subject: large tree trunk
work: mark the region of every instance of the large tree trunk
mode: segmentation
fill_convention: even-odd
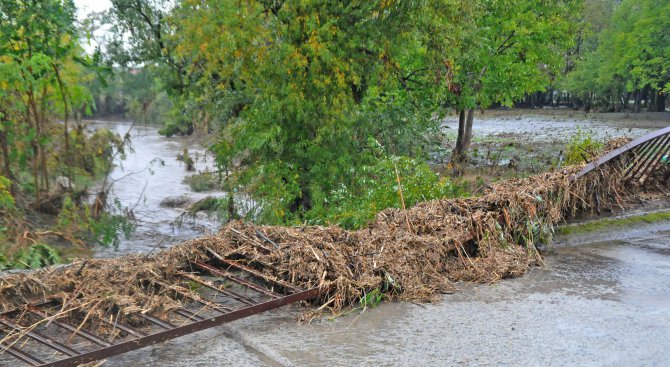
[[[452,153],[452,161],[455,165],[462,166],[467,163],[467,152],[469,148],[472,136],[472,126],[474,118],[474,109],[469,109],[466,116],[466,110],[459,111],[459,124],[458,135],[456,143],[456,147]]]

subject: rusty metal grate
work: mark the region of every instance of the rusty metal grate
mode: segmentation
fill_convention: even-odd
[[[627,180],[636,181],[642,183],[663,164],[670,163],[670,126],[646,135],[610,152],[586,165],[580,172],[571,177],[571,182],[606,164],[618,163],[623,171],[623,178]],[[666,176],[666,181],[670,178]]]
[[[6,336],[17,335],[0,345],[0,365],[61,366],[73,366],[106,358],[254,315],[292,303],[315,298],[321,294],[320,288],[301,290],[277,280],[272,285],[258,275],[255,270],[213,253],[214,259],[210,262],[190,262],[193,272],[182,272],[177,274],[198,287],[198,296],[174,289],[175,297],[186,301],[181,308],[171,311],[168,317],[139,313],[132,315],[146,322],[140,327],[116,321],[113,314],[108,320],[100,318],[97,322],[103,323],[113,331],[106,336],[79,326],[78,322],[65,316],[54,317],[62,305],[52,302],[29,303],[27,307],[0,314],[0,341]]]

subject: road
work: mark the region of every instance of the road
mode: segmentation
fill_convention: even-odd
[[[323,320],[309,324],[299,324],[295,321],[296,311],[278,311],[241,320],[224,326],[110,359],[104,366],[142,365],[147,366],[223,366],[227,365],[274,366],[346,366],[369,365],[398,366],[415,365],[448,366],[456,365],[501,366],[670,366],[670,221],[631,228],[560,238],[546,258],[546,266],[532,269],[528,275],[488,286],[464,285],[461,292],[446,296],[437,304],[386,303],[363,312],[359,310],[334,320]]]

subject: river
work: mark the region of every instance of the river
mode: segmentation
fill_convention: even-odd
[[[187,218],[180,226],[175,221],[186,211],[182,208],[173,208],[161,206],[163,199],[187,195],[193,202],[208,196],[225,196],[224,192],[219,191],[198,193],[194,192],[183,182],[185,177],[194,173],[186,170],[184,163],[175,157],[186,148],[195,161],[195,170],[199,172],[206,169],[214,170],[213,157],[199,144],[195,143],[193,138],[175,137],[168,138],[160,135],[157,126],[135,125],[127,121],[96,121],[88,121],[89,132],[99,128],[106,128],[122,136],[129,132],[131,137],[132,151],[128,152],[123,159],[116,159],[114,170],[109,174],[113,183],[108,200],[111,204],[118,201],[122,207],[131,210],[136,220],[136,229],[128,239],[122,238],[117,249],[103,248],[96,251],[96,257],[114,257],[124,254],[142,252],[150,252],[173,245],[188,239],[216,232],[221,225],[217,219],[201,215],[194,219]]]

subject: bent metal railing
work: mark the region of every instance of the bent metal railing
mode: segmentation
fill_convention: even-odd
[[[670,163],[670,125],[668,127],[655,131],[632,141],[596,159],[588,164],[578,173],[571,177],[571,181],[576,180],[601,166],[609,164],[619,164],[623,171],[623,178],[626,180],[636,181],[642,183],[662,164]],[[666,181],[670,178],[666,176]]]
[[[139,312],[132,315],[144,321],[142,328],[113,320],[113,316],[108,320],[98,319],[113,331],[103,335],[82,327],[79,322],[57,312],[63,305],[43,300],[19,309],[0,314],[0,340],[9,335],[19,335],[17,339],[0,343],[0,366],[28,365],[33,366],[74,366],[100,360],[250,316],[293,303],[318,297],[323,290],[316,288],[301,290],[287,284],[269,284],[252,269],[214,253],[216,259],[210,262],[191,261],[191,271],[177,274],[189,282],[199,285],[200,298],[175,289],[175,296],[188,301],[182,303],[182,307],[160,317]],[[280,288],[284,293],[278,293]]]

